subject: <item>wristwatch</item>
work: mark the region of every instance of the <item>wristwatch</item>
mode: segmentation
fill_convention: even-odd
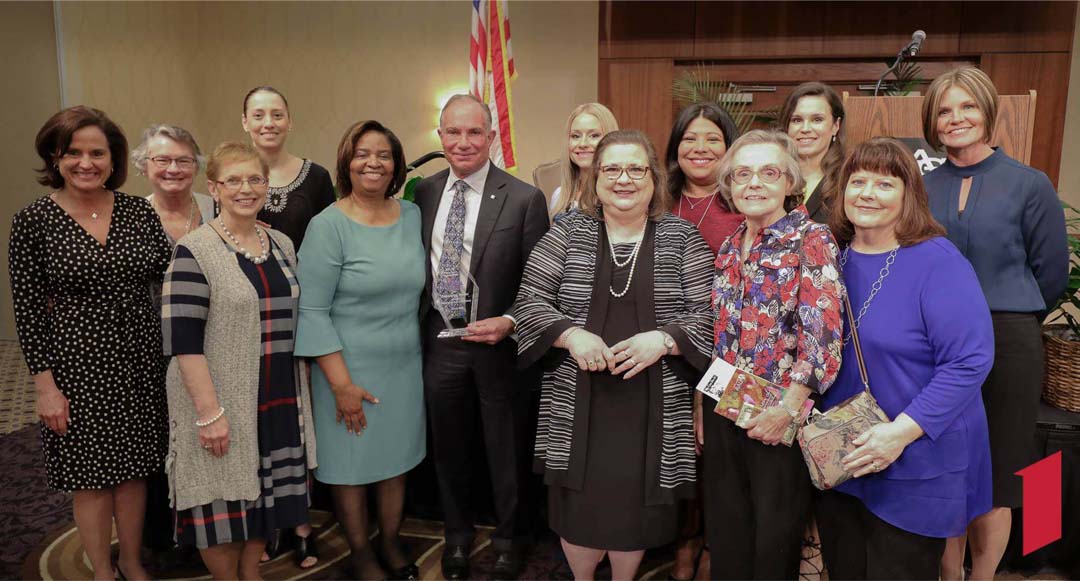
[[[666,355],[671,355],[676,345],[675,341],[667,332],[659,331],[663,336],[663,343],[667,350]]]
[[[780,401],[778,404],[781,409],[787,413],[791,417],[793,421],[797,420],[800,414],[799,410],[793,410],[784,405],[783,401]]]

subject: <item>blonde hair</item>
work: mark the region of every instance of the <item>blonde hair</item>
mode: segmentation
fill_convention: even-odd
[[[596,184],[598,179],[607,179],[600,176],[599,167],[603,153],[609,146],[629,144],[641,146],[644,151],[650,168],[646,178],[651,180],[654,188],[648,211],[649,219],[658,220],[670,209],[672,199],[667,187],[667,178],[665,169],[659,161],[655,149],[647,136],[639,130],[616,130],[605,135],[597,145],[588,181],[584,184],[579,201],[580,212],[602,219],[602,206],[597,193]]]
[[[229,164],[251,161],[257,161],[264,177],[269,176],[269,168],[267,162],[260,157],[252,145],[234,141],[228,141],[222,143],[215,148],[207,163],[206,175],[209,180],[215,181],[220,177],[222,169]]]
[[[938,112],[942,98],[947,90],[956,85],[970,95],[985,118],[984,142],[989,143],[996,125],[999,99],[997,90],[989,76],[983,70],[970,66],[961,66],[936,77],[928,87],[922,110],[924,139],[935,149],[940,150],[943,146],[939,138],[937,127]]]
[[[730,208],[735,208],[732,197],[731,174],[734,168],[734,160],[739,150],[744,147],[750,145],[764,144],[777,146],[782,151],[780,166],[788,178],[791,186],[784,199],[784,209],[788,212],[801,205],[804,194],[806,183],[802,176],[798,160],[798,150],[794,141],[784,131],[756,129],[748,132],[737,139],[723,158],[719,171],[720,179],[719,183],[721,195]]]
[[[552,216],[568,211],[573,203],[584,189],[585,185],[588,180],[588,175],[571,160],[568,146],[564,147],[561,157],[561,189],[560,196],[555,206],[551,211]],[[611,132],[619,129],[617,121],[611,111],[600,103],[591,102],[577,106],[571,113],[566,122],[564,134],[568,139],[573,124],[576,118],[584,113],[596,117],[600,124],[602,137]]]

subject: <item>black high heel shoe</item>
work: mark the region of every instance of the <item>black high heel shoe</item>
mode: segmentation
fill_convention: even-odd
[[[316,533],[313,529],[307,536],[303,536],[295,535],[295,562],[298,568],[305,569],[310,569],[318,564],[319,555],[315,538]],[[307,567],[303,567],[302,563],[309,557],[315,558],[317,562]]]
[[[414,563],[410,563],[399,568],[389,572],[389,580],[401,581],[418,580],[420,572],[418,566]]]
[[[285,531],[281,529],[277,529],[267,537],[264,553],[268,556],[268,561],[275,559],[288,549],[285,537]]]

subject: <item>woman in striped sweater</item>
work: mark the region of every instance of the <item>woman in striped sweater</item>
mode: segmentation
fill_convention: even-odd
[[[638,131],[615,131],[602,138],[593,161],[594,182],[587,184],[580,201],[580,210],[557,222],[537,245],[526,266],[514,311],[518,326],[520,365],[527,366],[542,360],[545,367],[534,461],[549,487],[549,522],[559,536],[576,579],[591,579],[605,552],[611,559],[614,579],[633,579],[645,549],[671,542],[677,535],[676,500],[694,494],[695,466],[690,378],[708,365],[711,348],[710,290],[713,255],[694,226],[667,213],[670,202],[664,171],[648,138]]]

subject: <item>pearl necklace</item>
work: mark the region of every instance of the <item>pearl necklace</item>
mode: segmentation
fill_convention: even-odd
[[[637,258],[644,238],[644,234],[648,223],[648,219],[646,219],[641,231],[641,235],[635,244],[630,256],[620,264],[615,253],[614,244],[611,238],[611,233],[610,229],[606,229],[612,260],[617,267],[621,268],[630,263],[630,271],[625,286],[621,292],[616,292],[609,284],[609,291],[612,296],[616,298],[622,298],[629,290],[633,277],[635,271]]]
[[[223,231],[236,249],[247,259],[256,264],[261,264],[267,260],[269,256],[269,251],[262,235],[263,234],[258,226],[255,227],[257,237],[259,240],[261,254],[257,256],[253,256],[250,252],[240,245],[237,239],[228,229],[225,225],[220,215],[217,221]]]

